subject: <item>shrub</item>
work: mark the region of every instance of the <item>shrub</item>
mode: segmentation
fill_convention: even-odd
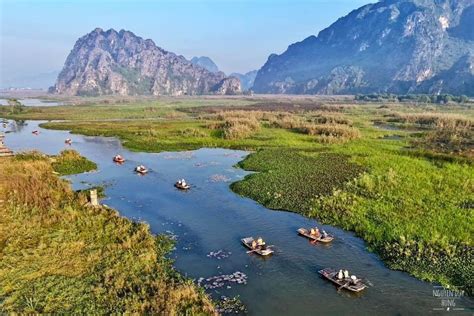
[[[314,123],[317,124],[336,124],[347,125],[351,126],[352,122],[343,115],[339,113],[330,113],[316,112],[312,112],[314,113],[309,113],[309,121]]]
[[[427,127],[434,127],[441,122],[458,125],[471,125],[472,123],[470,120],[463,116],[454,114],[438,113],[392,113],[387,121],[412,124],[416,124]]]
[[[314,124],[308,123],[298,129],[302,133],[310,135],[316,135],[321,136],[321,140],[324,142],[335,142],[336,140],[343,141],[351,140],[356,139],[360,137],[360,132],[356,129],[345,125],[333,124]]]
[[[240,139],[248,137],[261,128],[260,123],[258,119],[261,113],[254,112],[234,111],[230,111],[228,112],[223,112],[219,113],[216,118],[224,122],[213,122],[208,124],[208,128],[213,129],[218,129],[222,131],[223,138],[228,139]]]
[[[471,154],[474,149],[474,129],[470,121],[462,120],[439,120],[436,124],[434,130],[426,134],[425,141],[421,145],[428,148],[444,152],[467,152]]]
[[[223,134],[224,139],[240,139],[245,138],[249,136],[260,129],[260,123],[253,116],[248,118],[231,118],[226,120],[222,126]]]

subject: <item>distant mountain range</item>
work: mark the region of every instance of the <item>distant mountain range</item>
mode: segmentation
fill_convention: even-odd
[[[252,88],[254,84],[255,79],[257,75],[258,70],[254,70],[244,74],[236,73],[232,73],[229,75],[235,77],[239,78],[243,90],[247,91],[248,90],[252,90]]]
[[[204,56],[200,56],[202,57],[194,57],[190,60],[191,62],[192,63],[201,67],[208,70],[209,71],[214,73],[218,73],[219,72],[219,68],[218,67],[213,61],[211,58]]]
[[[90,33],[80,38],[67,58],[64,67],[58,76],[55,86],[50,88],[50,92],[71,95],[95,96],[100,95],[189,95],[212,94],[236,94],[241,92],[241,86],[239,80],[233,77],[227,77],[221,72],[214,73],[175,54],[156,46],[154,42],[149,39],[145,40],[129,31],[122,30],[118,32],[112,29],[105,31],[98,28]]]
[[[251,89],[258,93],[321,94],[392,93],[400,94],[417,93],[439,94],[444,93],[474,95],[474,0],[384,0],[362,7],[341,18],[318,34],[291,45],[280,55],[272,54],[260,70],[244,74],[234,73],[227,77],[209,57],[193,57],[191,61],[156,46],[152,40],[145,40],[128,31],[103,30],[98,28],[77,41],[56,81],[50,91],[70,95],[101,95],[108,94],[131,95],[171,95],[236,94]]]
[[[235,77],[239,79],[241,83],[242,90],[249,90],[252,88],[255,78],[257,74],[257,70],[253,70],[244,74],[234,72],[229,75],[231,77]],[[216,73],[220,71],[218,67],[214,61],[210,58],[205,56],[199,57],[193,57],[190,61],[194,64],[202,67],[214,73]]]
[[[280,55],[273,54],[258,72],[253,89],[258,93],[325,94],[348,94],[381,92],[402,93],[446,93],[474,95],[474,0],[383,0],[362,7],[341,18],[317,36],[311,36],[300,42],[290,45],[286,51]]]

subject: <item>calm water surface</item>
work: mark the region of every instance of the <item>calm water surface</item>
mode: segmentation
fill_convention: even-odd
[[[46,100],[34,98],[26,98],[24,99],[18,99],[18,100],[22,105],[27,106],[58,106],[63,104],[63,103],[55,101]],[[8,99],[2,98],[0,98],[0,105],[8,105]]]
[[[177,239],[177,247],[173,255],[177,269],[193,279],[206,278],[221,274],[229,274],[239,271],[248,275],[247,284],[230,284],[210,291],[215,297],[239,295],[251,315],[313,315],[320,314],[343,315],[409,315],[442,314],[434,309],[441,307],[440,299],[433,297],[433,285],[419,281],[405,273],[387,269],[377,256],[367,251],[364,242],[351,233],[329,226],[320,226],[337,237],[331,245],[312,244],[295,233],[299,227],[309,227],[318,223],[293,213],[268,210],[249,199],[239,197],[228,188],[230,183],[241,179],[248,173],[233,166],[245,156],[247,152],[218,149],[202,149],[195,151],[175,153],[133,153],[123,148],[118,140],[111,138],[71,135],[64,131],[45,130],[38,127],[38,122],[29,121],[19,125],[12,122],[3,131],[12,131],[6,135],[6,144],[15,151],[37,149],[49,154],[56,154],[65,148],[64,139],[71,137],[74,143],[71,147],[98,164],[99,171],[70,177],[75,190],[94,185],[106,185],[106,199],[102,202],[119,210],[121,214],[129,218],[149,223],[153,232],[173,234]],[[333,285],[319,277],[317,271],[324,267],[348,268],[350,272],[365,278],[370,287],[363,293],[354,295],[343,290],[339,292]],[[272,257],[265,259],[247,253],[240,243],[240,238],[260,235],[275,246],[276,252]],[[173,183],[184,176],[193,187],[189,192],[180,192],[173,187]],[[152,171],[144,177],[133,173],[133,168],[138,164],[144,164]],[[209,252],[223,250],[231,255],[220,260],[206,256]],[[124,165],[115,165],[111,158],[118,153],[124,155],[127,160]],[[457,300],[457,308],[472,306],[472,299]],[[451,311],[450,314],[472,314],[472,312]],[[42,132],[36,137],[30,133],[37,129]]]

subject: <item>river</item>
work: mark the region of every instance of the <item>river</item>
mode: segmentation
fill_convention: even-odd
[[[416,279],[405,273],[388,269],[375,254],[368,251],[364,242],[349,232],[330,226],[325,226],[294,213],[270,210],[249,199],[238,196],[229,189],[230,183],[242,179],[248,172],[232,167],[246,156],[247,152],[219,149],[202,149],[188,152],[140,153],[127,151],[116,138],[74,136],[65,131],[44,130],[38,126],[40,122],[28,121],[19,125],[10,121],[6,129],[6,145],[15,151],[36,149],[49,154],[55,154],[66,148],[73,148],[98,164],[98,171],[68,177],[75,189],[105,184],[107,197],[101,202],[118,210],[122,215],[134,220],[147,222],[154,233],[167,233],[177,237],[176,250],[172,253],[177,270],[193,279],[208,278],[216,275],[243,272],[247,277],[246,284],[230,283],[220,288],[207,290],[215,297],[239,295],[247,307],[250,315],[311,315],[320,314],[343,315],[405,315],[440,314],[441,300],[433,295],[433,285]],[[369,286],[362,294],[354,295],[344,290],[338,291],[335,286],[320,277],[316,271],[325,267],[346,268],[352,273],[364,278]],[[239,239],[248,236],[263,236],[269,244],[275,245],[275,255],[265,259],[252,254],[247,254]],[[318,225],[337,238],[329,245],[313,244],[296,234],[298,227],[309,227]],[[193,187],[189,192],[178,191],[172,186],[176,180],[184,177]],[[138,164],[143,164],[150,168],[150,173],[144,176],[135,175],[133,168]],[[467,298],[456,299],[456,309],[466,308],[474,302]],[[114,164],[111,159],[118,152],[128,160],[122,165]],[[220,260],[207,254],[222,250]],[[72,146],[64,145],[64,139],[73,138]],[[40,130],[39,136],[32,135],[32,130]],[[472,314],[466,310],[455,312],[459,314]]]
[[[20,98],[22,99],[17,99],[21,104],[25,106],[38,107],[43,107],[47,106],[47,107],[64,105],[62,102],[58,101],[47,100],[36,98]],[[0,105],[8,105],[8,99],[4,98],[0,98]]]

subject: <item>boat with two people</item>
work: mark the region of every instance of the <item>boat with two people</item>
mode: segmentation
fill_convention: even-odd
[[[70,145],[72,145],[72,139],[68,138],[65,140],[65,144]]]
[[[125,160],[121,155],[117,154],[118,155],[114,156],[113,161],[117,163],[121,164],[125,162]]]
[[[324,230],[320,231],[319,228],[315,227],[310,229],[300,228],[297,231],[299,234],[310,239],[310,240],[317,241],[324,243],[328,243],[332,241],[334,237],[330,235],[325,231]]]
[[[338,291],[342,289],[348,290],[352,292],[360,292],[367,287],[362,281],[362,280],[358,278],[354,275],[350,275],[348,270],[344,270],[340,269],[339,271],[329,268],[326,268],[319,271],[318,270],[319,274],[325,278],[338,286]]]
[[[250,249],[247,253],[256,253],[262,256],[266,256],[271,255],[274,251],[270,248],[273,246],[267,246],[265,242],[261,236],[256,239],[252,237],[247,237],[242,239],[241,240],[244,245],[245,246]]]
[[[186,179],[181,179],[177,181],[174,186],[180,190],[189,190],[191,188],[189,184],[184,180]]]
[[[135,168],[135,172],[139,173],[140,174],[144,175],[148,173],[148,169],[144,166],[142,165],[140,165]]]

